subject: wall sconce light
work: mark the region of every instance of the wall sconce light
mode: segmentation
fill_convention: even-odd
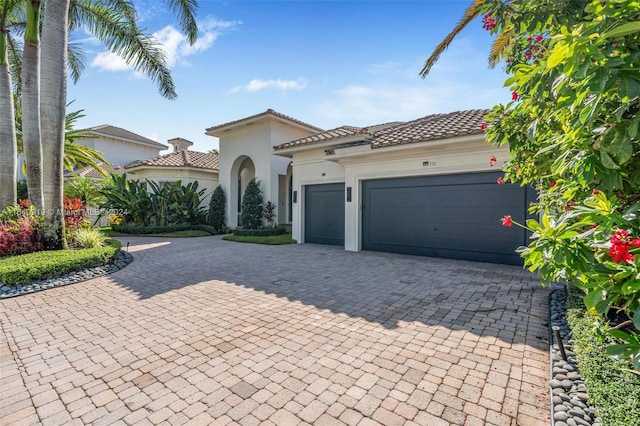
[[[293,192],[292,201],[293,203],[297,203],[297,190],[294,190]]]
[[[346,190],[346,200],[347,202],[351,202],[352,200],[352,187],[347,187]]]

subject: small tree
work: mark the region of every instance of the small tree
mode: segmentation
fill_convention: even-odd
[[[276,214],[276,209],[277,207],[274,202],[268,201],[263,205],[263,217],[267,222],[270,227],[275,227],[278,225],[273,222],[275,222]]]
[[[209,205],[208,220],[208,224],[214,227],[216,231],[221,233],[226,226],[225,223],[225,203],[226,203],[224,191],[221,186],[218,186],[213,193],[210,200]]]
[[[247,229],[257,229],[262,226],[263,204],[263,197],[258,183],[254,177],[247,185],[243,198],[241,208],[241,225]]]

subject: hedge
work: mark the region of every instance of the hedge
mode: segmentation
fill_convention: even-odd
[[[590,404],[595,407],[604,425],[630,426],[640,425],[640,376],[630,371],[630,365],[606,354],[605,347],[613,343],[617,343],[610,335],[601,336],[594,325],[600,319],[587,314],[579,290],[569,286],[567,305],[567,319],[573,334],[574,348],[582,378],[586,385]]]
[[[116,240],[107,240],[105,246],[97,248],[72,250],[42,251],[0,259],[0,282],[9,285],[26,284],[36,280],[41,280],[65,274],[87,268],[105,265],[116,259],[122,244]]]
[[[253,229],[237,228],[233,230],[233,234],[237,236],[270,236],[286,234],[287,232],[287,228],[265,228]]]
[[[216,235],[217,233],[214,227],[210,225],[173,225],[160,227],[156,226],[148,226],[146,227],[133,225],[121,224],[118,225],[114,224],[110,226],[112,230],[120,233],[131,234],[154,234],[167,233],[190,230],[198,230],[206,232],[212,235]]]

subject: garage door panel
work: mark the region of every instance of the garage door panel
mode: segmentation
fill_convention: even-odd
[[[305,242],[312,243],[335,245],[339,245],[344,246],[344,222],[345,207],[344,184],[334,184],[310,185],[305,186]]]
[[[525,231],[517,228],[505,229],[498,220],[507,213],[518,221],[525,221],[528,199],[532,194],[525,189],[514,185],[496,185],[500,173],[474,173],[469,174],[363,181],[362,249],[504,263],[522,264],[522,259],[514,252],[517,247],[526,244],[527,235]]]

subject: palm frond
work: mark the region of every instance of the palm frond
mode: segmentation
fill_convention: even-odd
[[[85,68],[86,62],[86,57],[80,43],[73,40],[73,34],[69,34],[68,48],[68,68],[71,77],[74,83],[77,83],[81,75]]]
[[[108,173],[103,167],[104,164],[108,164],[101,152],[89,147],[84,146],[73,142],[65,142],[64,147],[64,166],[67,170],[71,171],[77,168],[93,168],[101,174],[106,177]]]
[[[150,77],[157,85],[161,95],[166,98],[173,99],[177,97],[174,84],[169,69],[166,65],[166,57],[164,51],[136,26],[129,22],[129,18],[120,11],[112,9],[99,2],[93,2],[89,0],[79,0],[76,5],[75,12],[80,20],[85,23],[92,34],[104,43],[110,51],[120,56],[137,71],[142,72]]]
[[[513,40],[513,34],[511,28],[507,28],[502,32],[500,32],[492,44],[491,50],[488,59],[490,68],[494,68],[499,62],[502,57]]]
[[[469,6],[460,20],[451,32],[446,36],[444,40],[437,45],[430,57],[426,60],[424,65],[419,74],[423,78],[425,78],[442,54],[449,46],[456,36],[473,20],[481,14],[481,7],[485,4],[485,0],[474,0],[474,2]]]
[[[169,0],[169,6],[172,12],[179,22],[183,33],[187,35],[190,45],[192,45],[196,42],[198,35],[198,31],[196,19],[195,17],[198,5],[197,0]]]

